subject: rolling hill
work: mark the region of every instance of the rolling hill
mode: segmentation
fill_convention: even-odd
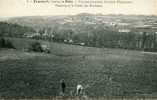
[[[97,48],[91,47],[84,47],[80,46],[70,45],[55,43],[52,42],[38,41],[44,44],[50,45],[51,54],[28,52],[23,51],[23,48],[27,48],[30,43],[37,41],[36,40],[15,38],[9,38],[17,49],[0,49],[0,73],[1,71],[0,93],[1,97],[44,97],[59,96],[60,92],[60,86],[59,81],[64,78],[67,86],[66,91],[66,96],[74,95],[76,92],[76,85],[79,83],[86,87],[85,92],[87,96],[145,96],[155,96],[157,91],[156,85],[157,85],[156,71],[157,71],[156,64],[157,66],[157,55],[155,54],[137,51],[118,49]]]

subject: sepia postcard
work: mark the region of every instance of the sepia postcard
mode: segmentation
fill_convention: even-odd
[[[153,100],[157,99],[157,0],[0,0],[0,99],[26,99],[75,100]]]

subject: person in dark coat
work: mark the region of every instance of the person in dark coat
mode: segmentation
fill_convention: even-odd
[[[64,80],[63,79],[60,81],[61,87],[61,91],[64,96],[65,93],[66,85]]]

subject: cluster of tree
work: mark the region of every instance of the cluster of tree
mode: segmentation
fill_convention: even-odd
[[[28,51],[39,52],[51,53],[50,52],[50,50],[48,46],[47,45],[43,45],[39,42],[35,42],[31,43],[28,49]]]
[[[33,28],[25,26],[21,26],[17,24],[13,24],[5,22],[0,22],[0,36],[3,37],[1,36],[10,37],[21,37],[25,34],[24,33],[32,32],[36,32],[35,31]]]
[[[68,28],[68,25],[65,29],[65,25],[64,27],[52,27],[54,28],[47,27],[36,30],[36,31],[32,28],[15,24],[11,24],[4,22],[0,22],[0,36],[19,37],[23,37],[24,35],[33,36],[34,39],[42,39],[57,42],[62,42],[62,43],[66,41],[73,40],[69,43],[74,44],[84,43],[86,45],[84,46],[100,47],[117,48],[132,49],[136,49],[152,51],[157,51],[157,38],[156,33],[151,33],[142,32],[144,33],[136,32],[129,32],[121,33],[113,30],[109,28],[104,28],[103,26],[99,25],[85,25],[83,28],[82,25],[78,26],[78,28],[71,28],[73,29]]]
[[[15,48],[11,41],[7,39],[1,38],[0,39],[0,48],[11,48],[15,49]]]
[[[67,29],[59,30],[55,29],[55,31],[46,31],[48,34],[53,34],[54,36],[53,38],[49,37],[45,38],[44,39],[57,42],[65,42],[65,40],[70,40],[74,41],[70,44],[74,44],[83,43],[85,44],[85,46],[97,47],[101,47],[116,48],[131,49],[153,51],[157,51],[157,38],[156,33],[136,32],[128,32],[122,33],[124,32],[118,32],[106,29],[105,29],[102,27],[97,27],[99,28],[89,30],[88,32],[82,31],[81,31],[78,33],[77,33],[71,29]],[[39,32],[45,32],[44,30],[46,30],[46,28],[43,30]],[[42,39],[42,38],[43,37],[39,38]]]

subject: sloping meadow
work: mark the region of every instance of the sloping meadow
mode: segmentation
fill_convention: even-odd
[[[24,51],[23,48],[27,48],[31,42],[35,41],[37,40],[20,39],[16,38],[10,39],[16,48],[17,49],[0,49],[0,81],[0,93],[1,97],[43,97],[60,96],[60,80],[64,79],[66,83],[66,96],[75,96],[76,92],[76,86],[78,83],[83,85],[85,87],[85,91],[84,95],[89,96],[140,96],[155,95],[157,91],[157,77],[156,79],[157,71],[157,55],[150,53],[146,53],[139,51],[135,51],[119,49],[113,49],[85,47],[72,45],[68,45],[55,43],[51,43],[43,41],[38,41],[50,46],[51,54]]]

